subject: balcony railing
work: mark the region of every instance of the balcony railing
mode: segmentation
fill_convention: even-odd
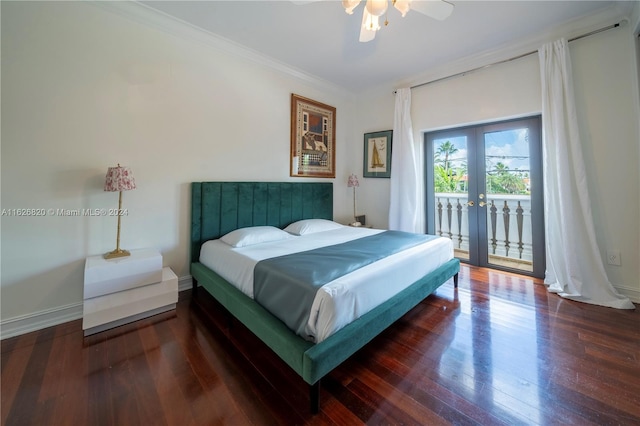
[[[469,232],[468,209],[487,209],[487,232],[489,263],[506,266],[528,271],[532,271],[531,198],[527,195],[489,194],[485,198],[486,205],[481,207],[477,201],[474,207],[468,207],[468,195],[464,193],[435,193],[435,222],[437,235],[449,237],[454,243],[456,256],[469,259]]]

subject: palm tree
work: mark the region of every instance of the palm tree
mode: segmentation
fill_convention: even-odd
[[[459,183],[466,174],[466,164],[461,161],[459,167],[455,169],[452,166],[451,156],[458,152],[458,148],[450,141],[446,141],[438,146],[434,156],[434,168],[435,188],[437,192],[460,192],[463,190],[459,188]]]
[[[446,141],[439,146],[436,153],[435,158],[436,156],[436,163],[439,160],[443,162],[444,170],[448,173],[450,168],[449,163],[449,159],[452,154],[458,152],[458,148],[456,148],[454,144],[453,145],[450,141]],[[440,160],[442,154],[444,157],[444,161]]]
[[[507,166],[503,163],[501,162],[497,162],[494,169],[498,176],[502,176],[506,174],[508,174],[509,170]]]
[[[488,185],[493,193],[507,193],[512,194],[521,193],[526,190],[526,186],[520,172],[513,173],[504,163],[498,162],[493,169],[488,172]]]
[[[523,193],[526,188],[523,178],[513,173],[507,173],[500,177],[500,184],[507,194],[508,193],[512,194]]]

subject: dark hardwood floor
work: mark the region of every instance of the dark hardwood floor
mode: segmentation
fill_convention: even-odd
[[[640,312],[615,310],[568,301],[548,293],[541,282],[527,277],[462,266],[458,291],[448,282],[322,381],[320,414],[310,415],[307,385],[237,321],[228,322],[219,305],[200,290],[198,306],[191,304],[190,292],[181,293],[177,310],[83,339],[80,320],[5,340],[1,344],[1,417],[3,425],[178,425],[401,424],[457,424],[506,425],[523,424],[640,425]]]

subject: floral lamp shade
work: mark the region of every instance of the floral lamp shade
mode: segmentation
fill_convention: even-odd
[[[117,167],[109,167],[106,176],[104,188],[104,191],[114,192],[131,190],[136,189],[136,183],[130,168],[125,166],[120,166],[119,163]]]
[[[359,185],[358,177],[354,174],[351,174],[348,179],[348,187],[358,187]]]

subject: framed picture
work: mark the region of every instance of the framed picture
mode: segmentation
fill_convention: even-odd
[[[390,178],[391,168],[392,129],[387,131],[383,131],[364,134],[364,156],[363,177],[386,178]]]
[[[291,140],[290,163],[290,176],[297,177],[318,177],[335,178],[335,130],[336,108],[297,95],[291,94]]]

